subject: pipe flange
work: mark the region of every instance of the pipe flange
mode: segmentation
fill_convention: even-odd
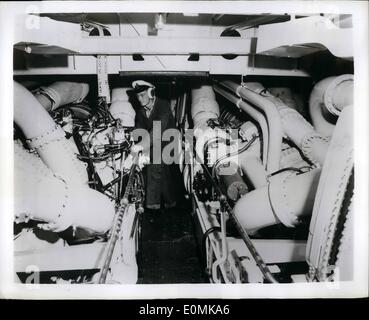
[[[292,177],[296,176],[296,173],[287,172],[283,174],[283,178],[281,182],[281,189],[277,190],[273,187],[273,183],[269,182],[268,187],[268,196],[271,207],[274,215],[281,223],[287,227],[293,228],[297,226],[300,222],[300,221],[295,212],[291,210],[291,206],[288,202],[286,182]],[[277,198],[281,199],[281,204],[284,209],[282,210],[277,210],[271,199],[273,198],[272,194],[279,194],[283,195]],[[277,214],[277,212],[282,213],[284,214]]]
[[[301,148],[302,151],[305,156],[311,161],[315,164],[319,164],[319,161],[313,157],[312,153],[312,147],[314,143],[314,141],[321,141],[328,144],[330,140],[328,137],[321,136],[320,134],[314,133],[306,136],[302,139]]]
[[[65,133],[63,129],[58,125],[54,125],[50,130],[39,135],[39,136],[28,139],[27,138],[27,142],[31,149],[40,149],[51,143],[51,142],[58,141],[65,137]]]
[[[334,90],[337,86],[343,82],[348,81],[353,81],[354,79],[353,75],[349,74],[345,74],[335,78],[330,82],[325,91],[323,99],[324,99],[324,104],[328,111],[332,114],[336,116],[340,116],[341,110],[337,109],[333,101],[334,94]]]

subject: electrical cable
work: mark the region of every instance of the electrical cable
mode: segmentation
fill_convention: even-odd
[[[225,159],[239,154],[243,152],[249,148],[257,138],[257,137],[255,134],[250,141],[244,146],[240,149],[239,150],[232,153],[229,153],[219,158],[214,164],[212,170],[212,178],[216,177],[215,176],[215,170],[219,163]]]

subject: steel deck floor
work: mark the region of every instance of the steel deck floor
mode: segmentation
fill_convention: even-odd
[[[194,232],[189,209],[181,209],[175,208],[160,213],[147,211],[143,213],[141,223],[141,246],[138,259],[139,271],[139,278],[138,283],[144,284],[203,283],[208,282],[200,262],[198,248],[194,236]]]

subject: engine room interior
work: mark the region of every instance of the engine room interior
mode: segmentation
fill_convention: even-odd
[[[29,265],[37,266],[41,283],[138,284],[174,283],[279,283],[348,281],[353,278],[352,229],[354,189],[353,114],[354,64],[352,38],[352,16],[341,14],[252,14],[236,12],[232,14],[170,12],[92,13],[48,13],[20,15],[17,19],[13,56],[14,82],[14,167],[15,177],[14,242],[15,276],[18,282],[27,283]],[[167,131],[151,128],[148,134],[150,153],[137,148],[145,138],[136,128],[143,109],[134,82],[147,88],[149,99],[166,102],[172,125]],[[153,188],[170,188],[169,178],[175,181],[176,203],[172,208],[164,208],[165,197],[160,199],[163,210],[158,213],[147,206]],[[147,174],[150,166],[163,166],[162,161],[171,170],[168,179]],[[157,143],[161,164],[152,164]],[[155,104],[153,113],[161,113]]]

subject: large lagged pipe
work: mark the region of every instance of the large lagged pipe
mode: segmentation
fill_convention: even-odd
[[[314,127],[297,111],[291,98],[287,95],[280,95],[280,99],[268,93],[268,98],[275,103],[280,115],[283,130],[284,134],[298,146],[310,161],[316,164],[323,164],[329,141],[329,139],[316,131]]]
[[[262,187],[266,185],[268,180],[267,175],[268,177],[267,172],[263,166],[261,162],[260,158],[259,158],[255,156],[247,156],[249,157],[242,158],[240,165],[247,178],[251,183],[255,189]]]
[[[306,255],[306,259],[310,267],[310,280],[328,281],[332,274],[333,268],[337,268],[334,273],[337,280],[344,281],[349,281],[353,280],[353,239],[354,235],[352,227],[352,223],[354,219],[353,212],[355,206],[354,171],[354,153],[353,146],[354,142],[353,131],[353,107],[347,106],[341,113],[336,124],[327,153],[326,160],[322,168],[322,172],[317,191],[317,195],[315,200],[310,224]]]
[[[303,153],[312,163],[323,165],[326,153],[329,143],[329,138],[318,133],[310,123],[306,121],[304,117],[300,113],[293,109],[285,105],[281,105],[279,108],[283,129],[283,130],[286,135]]]
[[[293,101],[291,99],[288,95],[280,95],[280,99],[271,95],[269,99],[275,102],[281,117],[282,127],[285,135],[297,145],[311,162],[322,165],[324,161],[329,142],[329,138],[316,131],[316,130],[294,107]]]
[[[191,94],[192,98],[191,109],[191,115],[194,122],[195,129],[199,125],[205,122],[210,119],[216,119],[220,116],[219,108],[218,104],[215,98],[215,94],[211,85],[203,85],[199,87],[192,89]]]
[[[194,125],[194,136],[196,139],[196,143],[195,147],[197,155],[201,161],[204,162],[204,150],[209,141],[222,140],[226,140],[227,133],[221,129],[208,127],[208,120],[213,119],[217,119],[219,116],[219,106],[215,98],[215,94],[211,85],[202,85],[192,90],[191,95],[192,96],[191,113]]]
[[[15,175],[14,206],[14,211],[16,222],[20,222],[29,219],[46,223],[39,224],[40,227],[48,230],[57,232],[62,231],[71,226],[77,226],[85,229],[93,233],[104,233],[110,229],[115,212],[113,203],[104,195],[84,185],[70,183],[55,175],[42,161],[37,155],[26,150],[18,143],[14,143],[14,171]]]
[[[44,108],[49,111],[54,110],[61,106],[71,103],[78,103],[82,101],[87,95],[89,91],[89,85],[86,83],[64,82],[56,82],[46,87],[40,87],[35,93],[35,97]]]
[[[337,117],[345,106],[353,105],[353,88],[354,82],[353,75],[347,74],[346,74],[335,77],[328,77],[318,82],[314,87],[311,93],[309,103],[309,109],[312,122],[317,132],[324,135],[330,136],[332,135]]]
[[[110,112],[115,119],[120,119],[122,125],[126,127],[135,127],[135,111],[129,101],[129,97],[127,91],[131,89],[127,88],[116,88],[112,90],[112,102],[110,106]]]
[[[65,137],[65,132],[56,124],[48,113],[33,95],[25,87],[14,81],[14,120],[23,132],[31,148],[36,150],[45,163],[55,174],[59,175],[64,179],[79,184],[87,184],[88,178],[86,168],[82,162],[78,160],[69,142]]]
[[[294,227],[299,223],[300,217],[311,213],[316,193],[320,173],[320,169],[315,169],[304,174],[296,175],[290,172],[284,172],[270,178],[269,184],[248,193],[239,200],[237,202],[234,208],[234,212],[242,226],[251,234],[262,228],[279,223],[282,223],[289,227]]]

